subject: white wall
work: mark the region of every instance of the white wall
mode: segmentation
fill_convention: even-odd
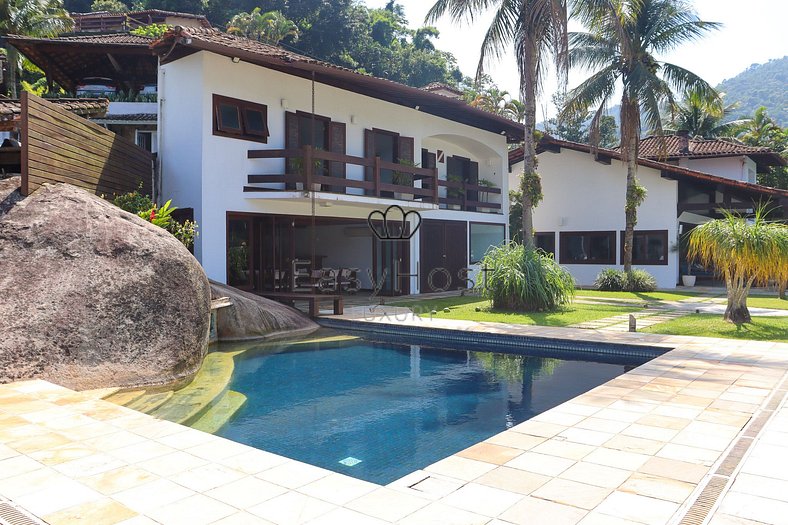
[[[246,153],[251,149],[276,149],[285,147],[285,111],[311,111],[311,81],[242,62],[235,64],[229,58],[206,52],[201,52],[163,66],[159,90],[162,108],[160,116],[160,155],[163,159],[165,195],[174,197],[179,206],[194,206],[200,229],[195,252],[210,278],[225,282],[226,211],[311,215],[310,199],[283,201],[274,195],[243,193],[249,174],[283,173],[284,161],[279,159],[249,160]],[[364,157],[364,130],[373,127],[397,132],[415,139],[415,151],[418,162],[425,137],[443,140],[447,137],[463,137],[463,142],[454,145],[466,152],[475,149],[489,157],[469,156],[480,163],[480,173],[507,173],[505,137],[411,109],[317,83],[315,91],[315,113],[347,124],[347,154]],[[212,135],[212,94],[218,94],[267,105],[270,139],[265,144]],[[357,203],[335,205],[314,210],[318,216],[351,217],[364,218],[380,205],[369,206],[361,196]],[[423,212],[423,217],[507,223],[507,213],[499,215],[445,210]],[[364,175],[361,167],[348,166],[348,178],[359,178]],[[418,239],[414,237],[411,251],[413,265],[418,258]],[[501,177],[503,196],[508,194],[507,177]]]
[[[681,166],[690,169],[734,180],[746,182],[755,182],[756,165],[749,157],[743,156],[729,157],[698,159],[682,159]]]
[[[560,232],[583,231],[617,231],[616,261],[620,263],[620,247],[623,240],[621,233],[625,227],[624,213],[626,189],[626,165],[614,159],[611,166],[596,162],[590,154],[562,148],[560,153],[545,152],[539,155],[539,172],[542,182],[544,199],[534,211],[534,227],[537,232],[556,232],[556,254],[560,263]],[[669,246],[676,242],[677,234],[677,215],[678,182],[661,178],[659,170],[639,166],[638,178],[647,191],[647,197],[639,209],[636,230],[668,230]],[[668,265],[634,266],[646,270],[655,277],[660,288],[672,288],[676,286],[678,274],[678,252],[668,251]],[[620,265],[566,264],[580,286],[591,286],[600,271],[607,267],[624,268]],[[523,168],[523,163],[512,166],[510,185],[516,183]]]
[[[203,106],[203,96],[198,89],[187,88],[202,76],[203,62],[199,56],[192,55],[179,61],[179,67],[175,68],[164,67],[159,69],[158,128],[159,164],[162,197],[173,201],[180,208],[193,208],[195,220],[199,226],[199,235],[195,242],[195,256],[201,261],[203,257],[203,225],[205,221],[203,214],[203,188],[199,178],[203,167],[201,151],[203,143],[203,126],[210,113],[206,116],[201,110]],[[216,279],[216,275],[208,275]]]

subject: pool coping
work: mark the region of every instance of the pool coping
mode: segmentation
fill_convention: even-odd
[[[596,331],[441,321],[426,325],[467,337],[477,332],[549,340],[597,343],[611,340],[638,348],[655,346],[666,351],[649,362],[540,415],[384,487],[367,483],[155,418],[39,380],[0,386],[0,493],[51,523],[71,523],[68,518],[106,508],[134,513],[129,523],[174,522],[172,516],[196,515],[192,523],[254,523],[383,523],[525,524],[537,515],[552,523],[639,523],[644,525],[680,523],[752,418],[763,411],[785,377],[788,366],[788,344],[645,334],[603,334]],[[143,471],[156,478],[118,492],[111,492],[112,480],[101,478],[109,473],[128,470]],[[247,506],[227,503],[238,499],[231,489],[242,481],[250,486],[261,483],[275,494]],[[179,469],[178,456],[200,464],[173,474],[163,471],[165,463]],[[54,508],[61,493],[80,494],[72,507]],[[150,505],[144,489],[156,484],[160,505]],[[687,424],[674,432],[653,425],[654,420],[679,425],[681,419]],[[386,328],[385,319],[358,320],[347,320]],[[70,454],[83,446],[94,453],[72,460]],[[410,320],[409,326],[424,329],[424,320]],[[661,486],[675,501],[662,500]],[[48,484],[36,475],[59,479]],[[523,483],[539,484],[525,491]],[[116,449],[125,440],[136,441]]]

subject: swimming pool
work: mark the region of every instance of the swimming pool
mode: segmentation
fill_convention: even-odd
[[[601,356],[588,353],[559,358],[542,355],[505,354],[481,351],[453,343],[449,349],[387,337],[385,342],[362,338],[306,344],[260,345],[238,356],[230,388],[247,396],[247,403],[218,435],[268,451],[368,481],[385,484],[457,452],[562,403],[649,360],[648,357]]]

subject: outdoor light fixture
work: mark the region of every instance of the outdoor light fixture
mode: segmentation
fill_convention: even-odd
[[[284,98],[280,100],[280,104],[283,109],[288,109],[288,103],[287,99],[284,99]]]
[[[420,106],[418,105],[413,108],[417,111],[419,111],[420,110]]]
[[[350,123],[352,124],[356,124],[356,117],[355,115],[351,115],[350,118]]]
[[[232,57],[232,59],[231,59],[233,63],[238,63],[240,62],[240,58],[238,57]]]

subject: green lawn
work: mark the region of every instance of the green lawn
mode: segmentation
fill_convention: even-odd
[[[698,297],[702,294],[690,292],[666,292],[662,291],[648,292],[618,292],[594,290],[592,289],[584,290],[578,289],[575,296],[582,297],[590,297],[606,299],[630,299],[654,301],[678,301]]]
[[[771,297],[749,296],[747,302],[748,307],[766,308],[775,309],[788,310],[788,300],[783,300],[776,297]]]
[[[477,296],[466,296],[437,299],[391,303],[393,305],[410,307],[415,312],[423,317],[429,317],[432,310],[437,311],[436,318],[489,322],[551,326],[567,326],[575,324],[638,311],[638,307],[622,306],[573,304],[558,312],[523,313],[519,312],[495,311],[490,310],[489,302]],[[442,310],[447,307],[451,310],[447,313]],[[477,306],[481,311],[476,312]]]
[[[644,328],[642,332],[673,335],[698,336],[767,341],[788,341],[788,317],[753,317],[753,322],[740,327],[724,321],[721,315],[703,314],[694,314]]]

